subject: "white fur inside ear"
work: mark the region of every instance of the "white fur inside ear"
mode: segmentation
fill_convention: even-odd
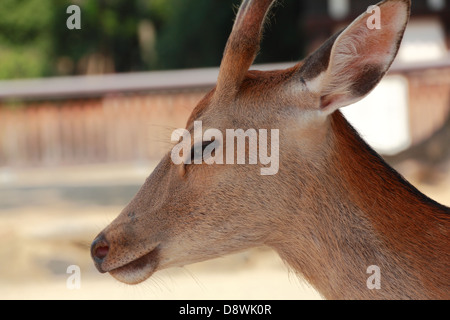
[[[322,72],[316,78],[306,81],[306,86],[309,92],[320,94],[322,92],[324,81],[326,76],[326,72]]]
[[[400,1],[391,1],[380,5],[379,9],[381,16],[381,28],[373,29],[368,27],[367,22],[372,16],[368,13],[363,14],[338,36],[331,51],[329,64],[327,72],[314,79],[308,86],[312,91],[321,93],[321,107],[331,113],[338,108],[349,105],[363,98],[377,85],[390,66],[397,53],[400,40],[405,29],[408,18],[407,4]]]
[[[330,81],[326,83],[321,93],[325,96],[331,94],[338,95],[348,95],[351,91],[350,87],[354,84],[355,75],[368,64],[374,65],[385,66],[386,70],[392,59],[394,49],[391,47],[386,50],[386,54],[372,54],[368,48],[377,41],[371,39],[370,31],[363,27],[351,32],[346,32],[337,39],[332,51],[328,78]]]

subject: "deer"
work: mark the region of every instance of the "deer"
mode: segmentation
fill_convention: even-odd
[[[377,4],[381,19],[379,28],[369,28],[367,22],[371,17],[371,12],[365,12],[299,63],[284,70],[262,71],[250,69],[259,51],[267,16],[276,0],[242,0],[223,54],[216,85],[197,105],[187,121],[186,130],[192,132],[195,121],[202,121],[204,131],[211,127],[223,131],[227,128],[254,128],[279,129],[279,171],[273,175],[262,176],[259,171],[263,164],[206,164],[201,151],[213,143],[226,145],[226,138],[202,142],[201,146],[191,144],[192,152],[185,157],[200,157],[202,164],[184,163],[174,164],[168,151],[127,206],[95,239],[91,246],[91,255],[98,272],[108,273],[121,282],[132,285],[143,282],[159,270],[187,265],[262,246],[273,249],[290,269],[316,289],[324,299],[450,299],[450,208],[436,202],[422,193],[391,167],[360,136],[339,110],[366,97],[386,75],[398,52],[410,16],[411,0],[386,0]],[[381,278],[381,288],[368,288],[368,266],[378,266]],[[210,157],[221,156],[218,151]]]

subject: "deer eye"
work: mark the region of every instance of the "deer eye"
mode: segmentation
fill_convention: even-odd
[[[191,158],[191,165],[195,160],[198,164],[199,161],[204,161],[203,155],[206,147],[216,142],[213,140],[211,141],[203,141],[201,144],[201,148],[198,147],[199,144],[195,145],[192,147],[190,152]]]

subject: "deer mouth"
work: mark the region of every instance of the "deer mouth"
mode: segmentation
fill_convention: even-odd
[[[138,284],[148,279],[156,270],[158,266],[160,248],[159,245],[152,250],[146,254],[126,264],[114,269],[108,271],[110,274],[112,276],[119,281],[131,285]]]

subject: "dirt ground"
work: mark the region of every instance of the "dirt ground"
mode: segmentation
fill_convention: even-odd
[[[318,293],[306,284],[287,268],[274,252],[265,248],[261,248],[206,262],[156,273],[151,279],[137,286],[128,286],[118,282],[108,275],[99,274],[95,269],[89,256],[89,246],[94,237],[117,215],[133,196],[150,172],[154,164],[126,164],[62,168],[9,170],[0,168],[0,299],[226,299],[320,299]],[[400,168],[408,179],[427,195],[444,204],[450,205],[450,175],[442,177],[437,184],[421,184],[414,180],[416,170],[414,165],[407,164]],[[70,289],[72,274],[66,272],[71,264],[80,267],[80,289]]]

